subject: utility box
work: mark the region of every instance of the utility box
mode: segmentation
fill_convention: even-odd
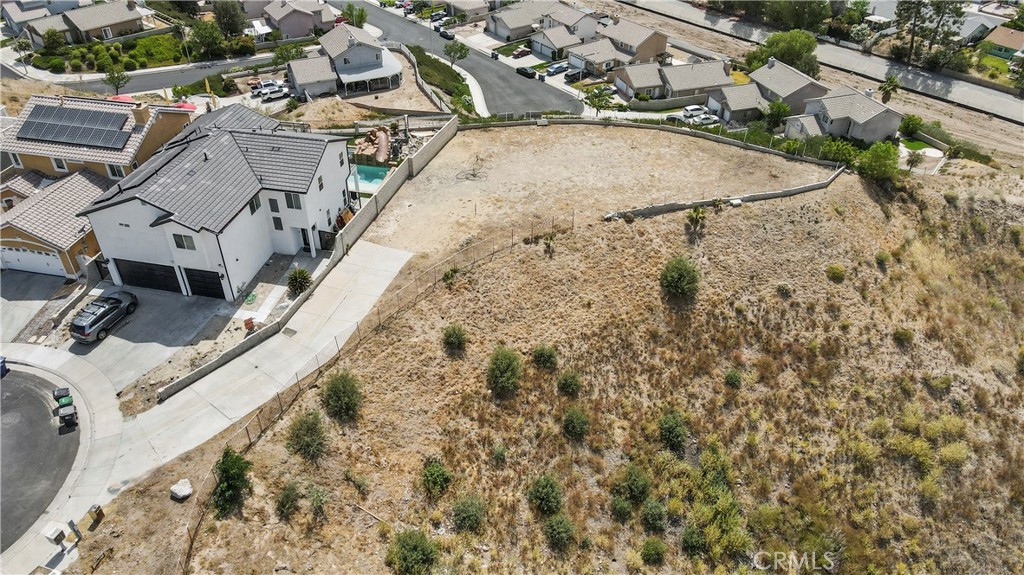
[[[98,522],[102,521],[104,517],[104,512],[98,504],[94,504],[88,509],[88,514],[93,521]]]
[[[52,544],[62,546],[64,540],[66,535],[64,531],[60,528],[55,526],[45,529],[42,533],[47,540]]]

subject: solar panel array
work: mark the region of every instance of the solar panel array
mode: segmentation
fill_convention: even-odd
[[[19,131],[17,138],[94,147],[122,149],[132,133],[121,130],[129,117],[127,113],[87,110],[57,106],[35,105]]]

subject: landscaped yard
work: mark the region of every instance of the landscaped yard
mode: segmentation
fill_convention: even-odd
[[[915,151],[919,151],[932,146],[922,141],[914,139],[905,139],[901,142],[908,150]]]
[[[1009,70],[1009,61],[993,55],[987,54],[981,58],[981,63],[988,67],[991,70],[996,70],[1002,74],[1008,74]]]
[[[130,51],[126,50],[127,55],[137,60],[136,56],[144,58],[148,61],[149,67],[156,67],[177,64],[185,62],[182,52],[182,42],[172,34],[161,34],[138,39],[135,43],[135,48]]]
[[[502,55],[507,57],[511,57],[513,52],[518,48],[523,46],[527,46],[531,40],[527,39],[503,45],[495,50],[495,51]]]

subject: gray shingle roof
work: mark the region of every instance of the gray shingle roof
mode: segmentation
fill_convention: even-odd
[[[631,46],[636,47],[657,32],[656,31],[646,27],[624,19],[620,19],[618,23],[599,31],[600,35]]]
[[[558,8],[558,3],[549,1],[529,1],[527,2],[520,2],[493,15],[494,19],[503,21],[508,28],[513,29],[521,28],[539,22],[544,15]]]
[[[166,212],[167,216],[154,223],[172,220],[193,230],[207,229],[215,233],[221,232],[250,199],[262,189],[306,194],[328,143],[344,139],[335,136],[278,131],[227,129],[212,129],[193,138],[167,147],[105,194],[82,213],[90,213],[131,199],[137,198]]]
[[[784,98],[811,84],[824,88],[824,86],[812,78],[790,66],[780,61],[768,61],[770,62],[749,74],[751,80]]]
[[[33,20],[27,24],[39,34],[43,34],[49,29],[53,29],[59,32],[65,32],[70,29],[67,23],[64,19],[63,15],[57,14],[58,15],[48,16]]]
[[[560,25],[537,32],[534,36],[542,35],[546,37],[548,45],[556,49],[560,49],[580,44],[581,40],[564,26]]]
[[[3,131],[2,144],[4,151],[48,157],[56,157],[74,160],[123,165],[129,165],[133,160],[140,146],[159,113],[177,113],[183,115],[183,124],[188,121],[188,113],[178,108],[150,106],[150,117],[148,123],[141,125],[137,124],[131,111],[135,104],[104,99],[34,95],[29,100],[18,117],[7,130]],[[62,106],[79,109],[123,113],[128,118],[121,130],[132,133],[121,150],[24,139],[19,139],[17,135],[25,120],[36,105]]]
[[[803,127],[802,132],[810,136],[821,136],[824,132],[815,115],[806,114],[786,118],[787,123],[789,122],[793,122]]]
[[[616,48],[610,39],[602,38],[597,40],[576,46],[569,49],[570,53],[578,55],[588,61],[598,64],[612,60],[617,60],[628,62],[633,56]]]
[[[763,98],[757,85],[753,83],[748,84],[722,87],[715,98],[735,111],[767,108],[768,102]]]
[[[293,60],[288,63],[289,72],[289,77],[294,84],[298,85],[308,84],[337,79],[337,75],[332,68],[330,58],[323,56],[318,57]]]
[[[733,84],[732,77],[725,71],[727,64],[719,61],[709,61],[690,64],[663,67],[661,71],[666,84],[674,91],[682,91],[727,86]]]
[[[586,16],[584,12],[562,4],[558,4],[545,14],[553,20],[567,26],[572,26],[579,22],[582,18]]]
[[[27,197],[35,193],[53,181],[41,172],[35,170],[31,170],[18,175],[4,179],[0,185],[0,189],[6,190],[10,190],[23,197]]]
[[[96,29],[133,20],[141,20],[142,14],[136,9],[129,10],[126,3],[114,1],[68,11],[63,14],[77,29],[83,31]]]
[[[319,12],[320,16],[319,20],[314,20],[314,24],[320,24],[333,22],[335,17],[327,4],[320,3],[315,0],[274,0],[265,6],[264,11],[274,19],[278,21],[285,16],[293,12],[300,12],[306,14],[311,15],[315,12]]]
[[[893,110],[862,93],[846,86],[841,86],[822,97],[809,99],[809,101],[820,101],[831,118],[849,118],[856,123],[863,123],[884,112]]]
[[[353,45],[357,43],[371,46],[382,49],[382,45],[370,34],[364,30],[350,26],[346,24],[341,24],[319,38],[320,43],[325,52],[332,59],[336,59]]]
[[[9,225],[34,236],[59,249],[67,249],[91,229],[89,220],[77,213],[88,206],[105,192],[114,182],[87,169],[85,169],[61,179],[18,203],[10,210],[0,216],[3,226]]]
[[[42,18],[50,14],[46,7],[40,7],[24,10],[17,1],[11,1],[9,2],[3,2],[3,9],[7,14],[11,21],[18,23],[23,23]]]
[[[663,82],[660,73],[660,66],[656,63],[643,63],[623,67],[619,69],[619,73],[625,76],[625,81],[635,89],[663,86]]]

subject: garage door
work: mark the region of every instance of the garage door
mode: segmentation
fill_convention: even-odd
[[[3,247],[0,251],[4,268],[51,275],[66,276],[64,268],[57,253],[52,251],[42,251],[25,248],[17,248]]]
[[[215,298],[220,299],[226,299],[224,295],[222,283],[217,272],[184,268],[185,276],[192,294],[195,295]]]
[[[170,266],[114,258],[115,263],[123,284],[141,287],[181,293],[180,285],[174,268]]]

